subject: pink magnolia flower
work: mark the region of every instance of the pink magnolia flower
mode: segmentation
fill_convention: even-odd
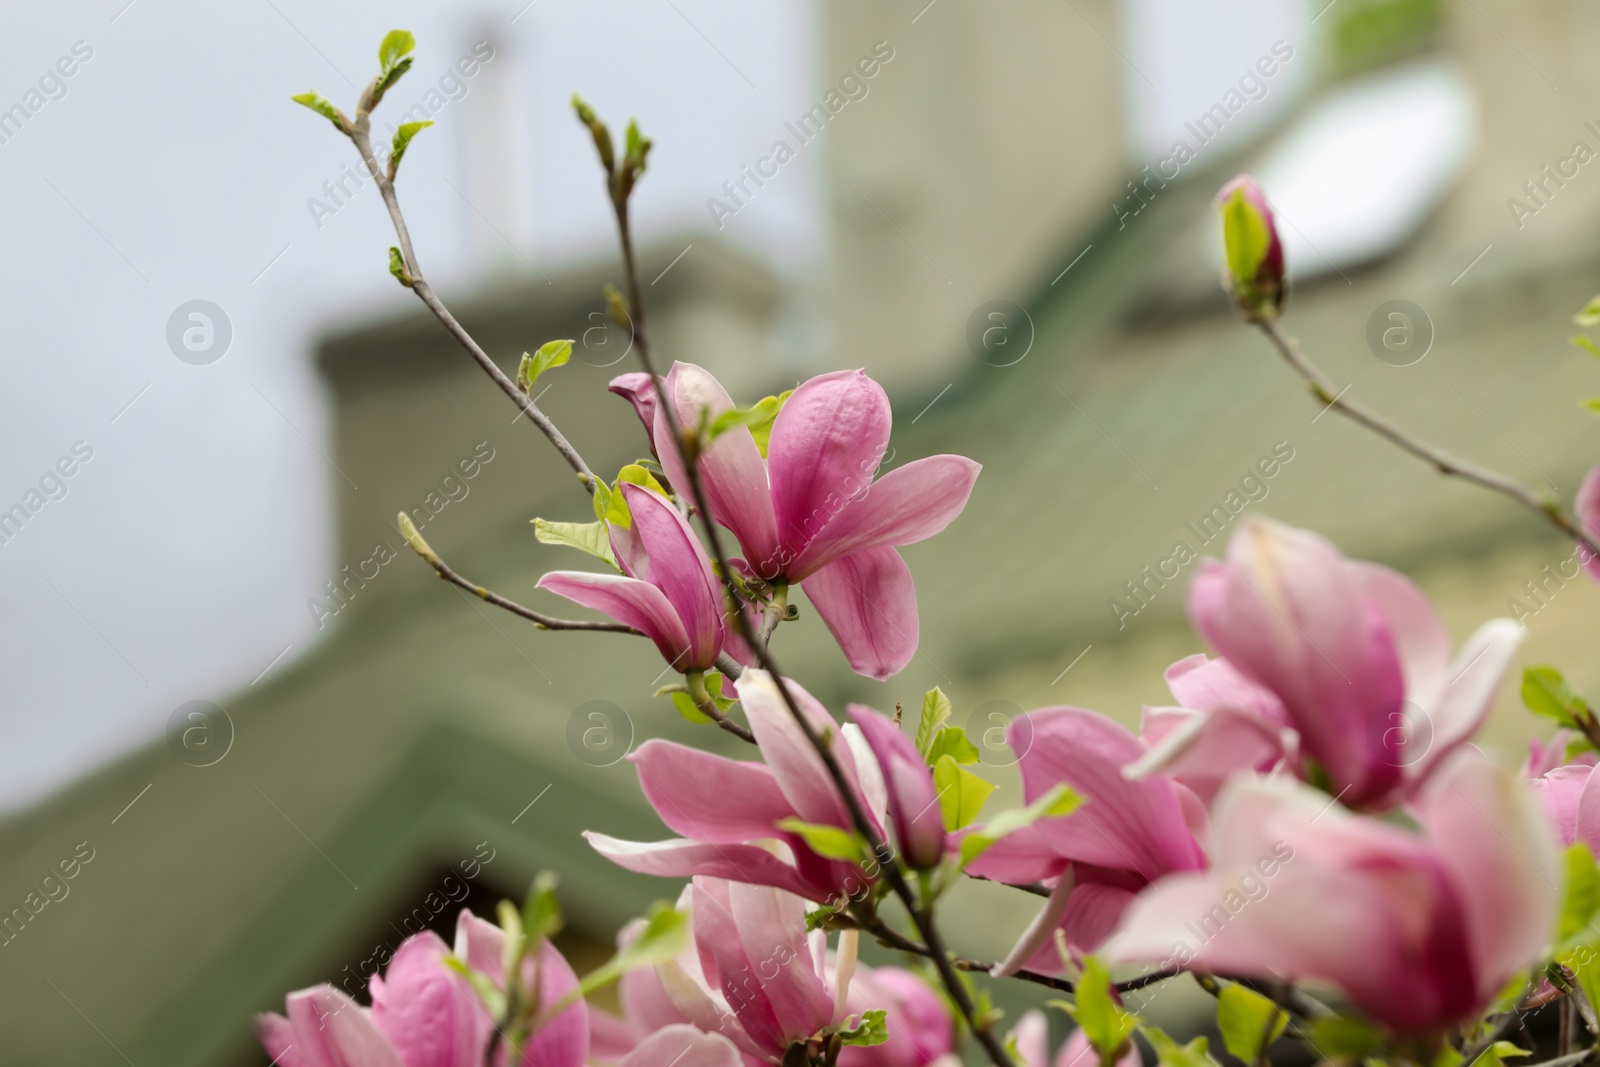
[[[748,428],[736,427],[720,435],[703,450],[699,458],[701,481],[714,517],[735,535],[743,551],[746,571],[768,581],[800,584],[857,673],[883,680],[902,669],[916,651],[920,633],[915,594],[909,569],[894,548],[929,538],[942,530],[963,510],[981,466],[964,456],[938,455],[904,464],[875,482],[873,477],[888,447],[892,411],[883,389],[862,371],[839,371],[815,377],[800,385],[784,404],[772,427],[765,462]],[[676,363],[663,384],[680,426],[696,426],[705,412],[712,418],[735,405],[715,378],[695,364]],[[653,442],[664,471],[675,486],[688,485],[662,410],[653,410]],[[643,385],[635,381],[618,387],[644,418],[649,404],[639,399]]]
[[[370,983],[372,1007],[366,1010],[342,992],[326,984],[288,994],[285,1015],[264,1012],[255,1019],[258,1037],[278,1067],[480,1067],[495,1021],[466,978],[444,964],[451,951],[435,933],[425,932],[409,937],[398,949],[384,976],[374,975]],[[582,1067],[587,1051],[587,1010],[581,999],[544,1026],[525,1044],[522,1067]],[[463,909],[458,921],[456,955],[503,987],[502,931]],[[577,987],[577,979],[557,950],[545,941],[539,958],[544,1003],[552,1003]],[[530,986],[536,969],[532,958],[524,962]]]
[[[943,857],[946,841],[943,818],[930,768],[915,745],[894,720],[871,708],[851,703],[846,709],[860,730],[877,762],[884,781],[888,813],[894,829],[894,843],[908,864],[916,869],[925,870],[936,866]]]
[[[611,545],[622,574],[562,571],[545,574],[536,585],[585,606],[599,611],[646,634],[673,668],[683,673],[709,668],[722,650],[725,633],[722,592],[706,554],[684,518],[666,499],[646,488],[626,483],[620,487],[632,516],[632,529],[611,525]]]
[[[1345,559],[1332,544],[1312,533],[1253,516],[1243,519],[1230,539],[1226,562],[1206,559],[1190,590],[1189,611],[1193,624],[1239,673],[1268,690],[1281,704],[1283,715],[1259,697],[1221,700],[1227,712],[1204,715],[1171,744],[1169,755],[1178,755],[1186,745],[1211,744],[1223,750],[1252,732],[1257,745],[1284,738],[1285,719],[1292,726],[1302,759],[1314,761],[1336,793],[1351,807],[1387,807],[1412,794],[1427,775],[1480,729],[1522,632],[1512,619],[1492,619],[1471,636],[1452,663],[1449,636],[1426,598],[1408,579],[1384,567]]]
[[[817,856],[798,835],[776,827],[784,819],[851,829],[849,811],[820,758],[794,720],[769,674],[748,668],[738,681],[741,701],[766,763],[739,761],[657,739],[649,740],[628,758],[636,764],[643,791],[666,825],[685,837],[656,843],[627,842],[587,830],[584,835],[596,850],[627,870],[663,877],[713,876],[785,889],[812,900],[840,902],[863,892],[871,880],[858,865]],[[828,737],[833,753],[881,835],[885,819],[884,781],[857,728],[841,728],[812,696],[793,681],[785,681],[814,730]]]
[[[885,1010],[889,1040],[879,1046],[845,1048],[837,1059],[841,1067],[959,1067],[957,1061],[945,1059],[953,1048],[954,1024],[942,1000],[921,978],[895,967],[869,968],[856,962],[857,933],[841,932],[839,952],[828,951],[826,931],[806,932],[807,901],[783,890],[698,876],[680,898],[679,908],[690,913],[693,939],[678,958],[625,974],[619,987],[625,1017],[618,1022],[635,1036],[682,1023],[725,1036],[755,1063],[778,1063],[791,1045],[826,1031],[857,1023],[866,1010]],[[625,945],[634,932],[628,928],[618,939]]]
[[[1231,973],[1330,983],[1377,1020],[1399,1034],[1430,1033],[1477,1016],[1519,970],[1540,960],[1554,924],[1561,873],[1556,841],[1530,789],[1475,751],[1459,752],[1429,780],[1414,804],[1420,832],[1349,812],[1323,793],[1291,780],[1240,777],[1225,788],[1214,809],[1211,871],[1170,875],[1140,895],[1102,951],[1113,962],[1165,961]],[[1255,866],[1267,855],[1284,860],[1268,882],[1255,877]],[[1259,892],[1242,892],[1247,877]]]
[[[1007,974],[1022,968],[1057,973],[1063,968],[1052,937],[1059,928],[1070,946],[1089,952],[1103,943],[1139,890],[1166,874],[1204,868],[1207,860],[1194,832],[1206,821],[1202,804],[1187,788],[1163,778],[1128,779],[1123,771],[1145,755],[1144,745],[1121,726],[1090,710],[1061,707],[1036,710],[1015,720],[1008,728],[1007,741],[1018,754],[1025,800],[1031,804],[1063,782],[1085,799],[1083,805],[1069,815],[1045,819],[1001,839],[966,867],[970,873],[1016,885],[1041,881],[1053,886],[1049,900],[996,973]]]
[[[1575,500],[1575,510],[1578,523],[1592,535],[1600,537],[1600,467],[1596,467],[1587,474],[1582,483]],[[1600,556],[1595,556],[1586,545],[1579,544],[1578,555],[1591,577],[1600,582]]]
[[[1099,1067],[1098,1053],[1093,1049],[1081,1028],[1073,1030],[1059,1050],[1052,1064],[1048,1054],[1048,1025],[1044,1015],[1039,1010],[1030,1010],[1020,1018],[1014,1032],[1021,1067]],[[1141,1061],[1137,1047],[1130,1042],[1126,1052],[1116,1061],[1116,1067],[1140,1067]]]
[[[1531,783],[1551,825],[1564,847],[1581,841],[1588,845],[1593,852],[1600,856],[1600,779],[1594,776],[1595,767],[1592,761],[1588,763],[1578,762],[1553,768]]]

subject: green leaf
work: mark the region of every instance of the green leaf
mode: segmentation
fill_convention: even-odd
[[[646,488],[664,498],[668,497],[667,491],[655,477],[649,469],[639,464],[627,464],[618,471],[617,486],[618,490],[623,482]]]
[[[622,949],[605,964],[582,979],[576,992],[578,996],[585,996],[617,979],[625,972],[676,958],[688,943],[689,930],[687,916],[675,910],[671,905],[659,901],[651,906],[644,927],[630,945]]]
[[[829,825],[809,823],[797,818],[785,818],[776,824],[778,829],[798,834],[812,851],[825,858],[861,862],[867,858],[867,845],[855,831]]]
[[[393,137],[391,151],[388,164],[390,176],[396,173],[409,144],[418,132],[434,124],[432,120],[404,123],[398,127]]]
[[[597,519],[603,522],[607,520],[611,507],[612,489],[603,479],[596,479],[594,487],[595,491],[592,497],[592,505]]]
[[[524,393],[529,393],[540,375],[550,369],[564,365],[569,361],[573,346],[573,340],[558,340],[545,343],[533,354],[525,352],[522,357],[517,376],[517,383]]]
[[[681,690],[673,690],[668,693],[673,704],[683,718],[687,721],[698,725],[709,724],[715,721],[698,707],[690,694]]]
[[[842,1045],[868,1047],[884,1044],[888,1039],[888,1031],[886,1023],[886,1010],[879,1009],[864,1012],[859,1023],[856,1027],[839,1031]]]
[[[729,408],[709,421],[703,432],[708,441],[714,440],[722,434],[738,426],[748,427],[764,421],[770,421],[766,413],[761,410],[758,406],[748,408]]]
[[[1076,984],[1076,1002],[1071,1012],[1090,1043],[1101,1055],[1102,1062],[1113,1062],[1138,1025],[1137,1017],[1123,1009],[1117,1002],[1110,988],[1110,972],[1103,960],[1089,955],[1085,960],[1081,976]]]
[[[1209,1040],[1205,1036],[1196,1037],[1186,1045],[1180,1045],[1163,1031],[1152,1027],[1144,1027],[1142,1031],[1156,1053],[1160,1067],[1219,1067],[1218,1062],[1209,1054]]]
[[[1574,346],[1585,350],[1596,356],[1600,356],[1600,346],[1586,336],[1580,335],[1575,335],[1569,338],[1570,343]]]
[[[1282,1034],[1289,1020],[1288,1015],[1270,999],[1242,985],[1235,983],[1224,987],[1218,997],[1217,1024],[1227,1051],[1247,1065],[1256,1064],[1263,1054]]]
[[[981,753],[968,739],[961,727],[945,726],[938,731],[927,753],[929,763],[936,763],[939,758],[948,754],[960,764],[971,764],[979,761]]]
[[[1596,933],[1588,928],[1600,905],[1600,870],[1588,845],[1580,841],[1569,847],[1565,854],[1566,877],[1563,906],[1558,929],[1558,944],[1564,946],[1574,942],[1581,933],[1589,932],[1591,941]]]
[[[1244,189],[1240,186],[1221,206],[1224,239],[1228,269],[1239,289],[1245,292],[1253,290],[1258,272],[1270,245],[1270,234],[1265,221],[1260,214],[1247,200]]]
[[[346,132],[345,122],[336,108],[326,99],[313,91],[294,95],[290,99],[316,112],[329,120],[342,133]]]
[[[1000,839],[1043,818],[1071,815],[1084,802],[1084,798],[1064,783],[1060,783],[1025,808],[1004,810],[982,827],[975,829],[963,838],[959,864],[964,867]]]
[[[1565,681],[1560,672],[1551,667],[1538,666],[1525,668],[1521,688],[1521,698],[1526,708],[1535,714],[1573,729],[1582,730],[1581,720],[1589,715],[1588,705]]]
[[[1600,323],[1600,295],[1591,298],[1582,310],[1574,316],[1574,320],[1577,324],[1586,328]]]
[[[1487,1067],[1499,1067],[1507,1059],[1523,1058],[1533,1055],[1531,1051],[1520,1048],[1513,1042],[1506,1040],[1501,1040],[1495,1042],[1484,1051],[1478,1062],[1483,1064]]]
[[[564,921],[555,892],[559,877],[553,872],[541,872],[534,880],[523,908],[521,920],[525,936],[529,944],[537,945],[541,940],[552,936],[562,928]]]
[[[389,31],[380,44],[378,55],[381,69],[387,71],[415,49],[415,39],[413,34],[405,30],[397,29]]]
[[[985,801],[995,788],[991,783],[961,767],[952,756],[943,755],[933,767],[933,779],[938,791],[938,801],[946,829],[953,832],[970,824],[976,819]]]
[[[1588,397],[1582,403],[1583,407],[1593,412],[1600,413],[1600,397]]]
[[[952,714],[952,705],[940,688],[936,687],[925,695],[915,738],[916,747],[930,765],[937,761],[930,754],[933,743],[940,730]]]
[[[400,283],[408,288],[412,288],[413,280],[406,269],[400,250],[392,245],[389,249],[389,271]]]
[[[546,521],[540,517],[533,520],[536,538],[542,543],[560,545],[576,548],[617,568],[617,564],[612,551],[606,524],[602,522],[584,524]]]
[[[1358,1060],[1362,1059],[1382,1046],[1382,1037],[1372,1025],[1364,1020],[1347,1016],[1336,1016],[1309,1021],[1308,1025],[1311,1044],[1328,1060]]]

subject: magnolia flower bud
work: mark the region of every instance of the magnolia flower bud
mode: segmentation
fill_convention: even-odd
[[[1253,323],[1277,317],[1286,294],[1283,250],[1271,207],[1252,177],[1240,174],[1219,191],[1215,202],[1221,215],[1226,258],[1224,285],[1243,315]]]

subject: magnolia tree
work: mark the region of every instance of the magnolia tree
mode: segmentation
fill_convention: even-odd
[[[1598,1054],[1600,786],[1591,787],[1600,721],[1549,667],[1524,673],[1523,701],[1561,729],[1514,769],[1473,747],[1522,633],[1511,619],[1488,620],[1457,651],[1425,596],[1400,573],[1346,557],[1319,535],[1258,518],[1241,521],[1222,560],[1205,561],[1189,589],[1189,618],[1216,654],[1184,658],[1165,672],[1173,704],[1147,708],[1138,734],[1085,708],[1038,708],[1009,727],[1027,806],[985,812],[993,786],[972,771],[978,754],[935,689],[908,720],[855,704],[838,719],[779,667],[773,644],[799,585],[855,672],[888,679],[914,656],[919,634],[914,582],[896,547],[936,535],[964,509],[980,466],[958,455],[929,456],[875,477],[892,429],[885,392],[861,370],[837,370],[745,407],[695,364],[659,365],[646,329],[628,207],[652,146],[631,123],[622,144],[581,100],[574,109],[592,135],[620,238],[626,292],[607,291],[612,316],[633,332],[642,368],[610,383],[639,417],[652,457],[602,479],[530,399],[536,378],[568,360],[572,342],[550,342],[506,376],[425,281],[395,195],[396,170],[423,122],[400,125],[384,159],[371,146],[369,115],[411,63],[412,35],[395,30],[380,47],[381,68],[349,116],[314,93],[296,97],[351,139],[379,190],[398,234],[389,267],[554,446],[593,501],[594,523],[536,521],[539,540],[581,548],[605,569],[549,572],[538,585],[611,621],[564,620],[519,604],[463,578],[399,515],[408,544],[445,579],[543,628],[643,636],[680,680],[666,688],[684,715],[749,742],[749,760],[652,739],[631,755],[645,794],[674,838],[631,843],[591,830],[590,845],[622,868],[689,884],[621,932],[613,960],[580,978],[548,940],[561,924],[551,878],[540,878],[522,906],[502,903],[495,924],[463,911],[452,946],[430,932],[408,939],[370,982],[370,1007],[327,985],[288,994],[286,1014],[259,1017],[260,1041],[286,1067],[733,1066],[951,1067],[965,1050],[997,1067],[1137,1067],[1142,1047],[1168,1067],[1216,1065],[1204,1037],[1180,1044],[1131,1010],[1129,992],[1186,975],[1213,996],[1226,1052],[1253,1067],[1287,1039],[1328,1060],[1444,1067],[1524,1056],[1522,1016],[1548,1003],[1561,1022],[1549,1063],[1573,1066]],[[1266,196],[1243,177],[1220,192],[1228,293],[1320,400],[1443,471],[1512,497],[1580,542],[1576,558],[1600,578],[1600,473],[1587,478],[1575,509],[1428,445],[1342,394],[1277,325],[1286,295],[1284,257]],[[966,876],[1038,909],[1021,940],[998,962],[953,955],[941,931],[941,901]],[[1078,1026],[1052,1061],[1039,1011],[1006,1024],[973,973],[1043,985]],[[909,967],[868,967],[857,959],[863,936],[906,956]],[[620,982],[620,1018],[585,1001],[608,982]]]

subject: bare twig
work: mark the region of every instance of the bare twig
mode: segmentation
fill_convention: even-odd
[[[410,287],[440,322],[499,387],[544,434],[562,455],[591,494],[595,491],[595,476],[577,451],[554,424],[520,388],[498,366],[442,302],[422,275],[405,220],[401,212],[393,183],[374,155],[369,136],[370,118],[364,111],[358,111],[349,133],[378,189],[386,207],[397,237]]]
[[[1256,323],[1287,363],[1311,384],[1313,393],[1324,403],[1433,466],[1443,474],[1458,477],[1508,497],[1535,513],[1600,556],[1600,539],[1581,527],[1559,502],[1507,476],[1458,458],[1415,437],[1392,422],[1356,401],[1349,399],[1326,374],[1301,351],[1297,342],[1283,333],[1274,319],[1268,318]]]
[[[414,541],[407,539],[414,551],[437,572],[440,578],[453,584],[485,601],[535,623],[540,629],[622,633],[637,636],[645,636],[641,631],[621,623],[563,619],[547,615],[513,601],[463,577],[452,568],[424,541],[418,538]]]

